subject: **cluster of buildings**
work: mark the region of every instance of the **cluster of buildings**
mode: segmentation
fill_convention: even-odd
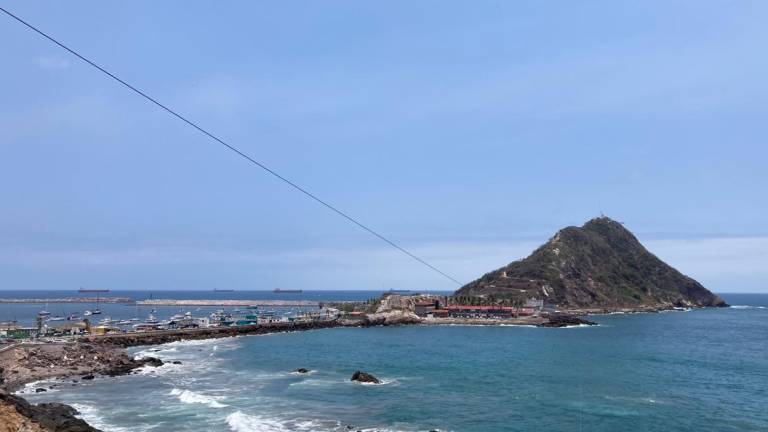
[[[54,321],[47,321],[44,316],[38,316],[37,326],[23,326],[16,322],[0,323],[0,340],[20,340],[68,336],[91,335],[99,335],[119,333],[190,329],[216,327],[224,327],[267,324],[282,322],[297,322],[330,321],[337,319],[341,312],[337,309],[326,307],[310,311],[287,315],[281,315],[271,310],[262,311],[255,306],[249,306],[245,311],[235,310],[231,312],[219,310],[206,317],[196,317],[190,312],[174,314],[170,319],[160,320],[152,314],[144,321],[137,318],[121,320],[113,320],[108,317],[93,323],[89,318],[58,323]]]
[[[445,299],[437,297],[437,298],[422,299],[414,303],[413,311],[416,315],[426,318],[495,318],[499,319],[532,316],[539,314],[546,308],[543,300],[533,299],[528,300],[522,307],[518,307],[494,305],[453,305],[448,303]]]

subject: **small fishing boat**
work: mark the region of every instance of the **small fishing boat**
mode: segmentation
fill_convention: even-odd
[[[38,316],[41,317],[47,317],[51,315],[51,313],[47,310],[48,308],[48,303],[46,303],[45,307],[46,308],[38,312]]]
[[[86,316],[91,316],[92,314],[93,313],[89,310],[85,310],[87,311],[84,311],[83,315]]]

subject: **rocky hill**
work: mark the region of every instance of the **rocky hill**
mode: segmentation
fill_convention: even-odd
[[[610,308],[727,306],[722,299],[705,288],[699,283],[668,265],[651,253],[620,223],[606,217],[600,217],[589,221],[581,227],[568,227],[561,230],[552,238],[526,258],[491,272],[464,286],[456,292],[457,296],[482,296],[521,300],[531,298],[545,299],[564,308]]]

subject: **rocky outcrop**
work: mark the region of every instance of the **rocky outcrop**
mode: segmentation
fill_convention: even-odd
[[[461,288],[456,292],[457,296],[480,296],[521,301],[530,298],[544,299],[563,308],[654,308],[726,306],[725,302],[696,281],[674,269],[649,252],[624,225],[605,217],[600,217],[589,221],[581,227],[568,227],[561,230],[551,239],[528,257],[491,272]]]
[[[311,371],[309,369],[303,368],[299,368],[294,371],[294,372],[300,374],[307,374]]]
[[[135,360],[121,349],[114,347],[88,343],[61,344],[20,345],[0,353],[0,366],[2,370],[3,387],[12,390],[26,383],[46,379],[82,375],[84,380],[93,379],[94,375],[116,376],[129,373],[138,367],[147,366],[161,366],[163,361],[151,357]]]
[[[363,383],[370,383],[377,384],[382,382],[378,378],[371,374],[357,370],[351,378],[351,381],[355,381]]]
[[[40,432],[44,431],[59,432],[99,432],[99,430],[90,426],[84,421],[75,417],[77,411],[70,406],[56,403],[48,403],[33,405],[19,397],[0,391],[0,432]]]
[[[404,310],[391,310],[386,312],[380,312],[372,314],[368,314],[364,324],[369,326],[384,325],[402,325],[417,324],[422,322],[422,319],[412,312]]]
[[[550,316],[548,320],[536,326],[541,327],[549,327],[556,328],[576,326],[585,325],[597,325],[597,323],[587,320],[581,318],[576,316],[564,314],[559,314]]]

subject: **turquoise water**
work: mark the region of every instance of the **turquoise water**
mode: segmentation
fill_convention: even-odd
[[[126,377],[106,378],[74,386],[57,387],[53,392],[25,395],[34,402],[56,400],[76,405],[86,419],[107,431],[293,431],[340,431],[351,425],[357,429],[379,430],[526,431],[768,431],[768,295],[731,296],[725,300],[742,307],[653,314],[596,316],[599,327],[552,329],[516,327],[411,327],[323,330],[299,333],[177,343],[135,350],[138,355],[149,354],[184,362]],[[356,369],[371,372],[386,381],[381,385],[360,385],[348,381]],[[306,377],[289,373],[300,366],[316,371]]]

